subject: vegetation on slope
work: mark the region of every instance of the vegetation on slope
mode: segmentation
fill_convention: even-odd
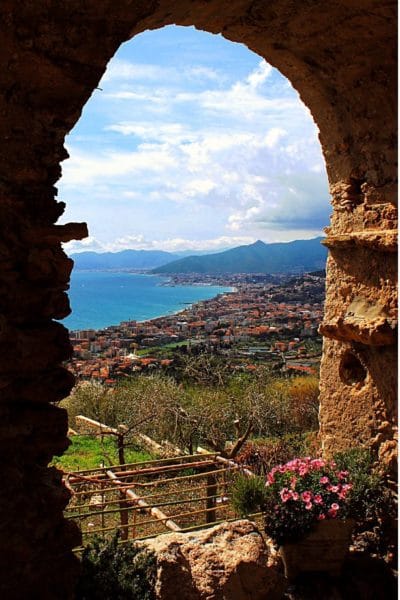
[[[73,435],[71,438],[71,444],[67,451],[60,457],[56,457],[53,462],[56,467],[65,471],[72,471],[98,468],[102,463],[106,466],[118,463],[118,455],[116,443],[114,436],[104,436],[102,440],[101,437],[89,435]],[[139,448],[130,447],[126,449],[125,454],[126,461],[130,463],[150,460],[154,457],[147,452]]]
[[[326,262],[327,252],[326,248],[321,245],[321,237],[309,240],[301,240],[285,243],[266,244],[260,240],[250,245],[242,246],[211,255],[193,256],[174,261],[154,269],[152,273],[207,273],[211,274],[228,273],[270,273],[314,270],[323,268]]]
[[[300,377],[293,379],[285,379],[274,377],[265,369],[251,376],[241,375],[228,378],[224,372],[217,380],[215,371],[210,374],[211,382],[201,381],[196,383],[178,382],[171,377],[160,375],[140,376],[121,381],[112,390],[99,384],[86,382],[78,384],[69,398],[63,402],[69,413],[71,427],[75,427],[74,419],[77,414],[82,414],[114,427],[123,424],[129,429],[131,436],[126,436],[127,442],[134,441],[136,433],[145,433],[157,441],[167,440],[190,453],[199,445],[228,456],[234,447],[236,454],[248,437],[280,437],[290,434],[302,434],[306,431],[318,429],[318,380],[314,377]],[[239,439],[243,439],[239,447],[234,446]]]

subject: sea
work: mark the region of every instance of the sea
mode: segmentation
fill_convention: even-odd
[[[164,277],[153,275],[105,271],[76,271],[72,272],[69,295],[72,313],[61,322],[70,330],[91,329],[99,329],[113,325],[117,325],[122,321],[133,320],[142,321],[179,312],[188,306],[202,300],[210,299],[221,293],[232,291],[230,287],[191,285],[168,285],[168,280]]]

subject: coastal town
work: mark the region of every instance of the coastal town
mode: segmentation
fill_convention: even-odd
[[[178,354],[194,354],[206,353],[223,356],[232,370],[253,371],[260,365],[267,365],[281,373],[318,374],[321,351],[321,339],[318,333],[318,327],[322,319],[325,290],[325,271],[298,275],[254,275],[242,274],[209,277],[192,275],[182,275],[166,280],[167,285],[198,284],[231,286],[232,291],[189,306],[178,313],[140,322],[130,320],[98,330],[69,331],[74,354],[67,366],[79,380],[93,380],[113,386],[117,380],[141,372],[170,369]]]

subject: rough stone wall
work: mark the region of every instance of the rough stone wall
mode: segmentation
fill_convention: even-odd
[[[56,184],[61,172],[60,162],[67,157],[63,142],[119,45],[140,31],[170,24],[192,25],[243,43],[269,61],[292,81],[318,124],[331,187],[334,212],[326,243],[329,247],[326,312],[322,332],[325,338],[321,388],[321,430],[325,453],[358,441],[369,442],[388,464],[392,464],[395,417],[395,378],[397,366],[393,332],[396,306],[396,211],[394,190],[396,150],[395,45],[396,3],[363,0],[190,0],[88,0],[18,2],[3,0],[0,9],[1,40],[0,99],[0,259],[0,371],[1,524],[0,589],[4,598],[65,598],[71,597],[76,564],[70,552],[80,537],[65,525],[61,515],[69,495],[61,486],[59,473],[47,466],[52,456],[68,446],[66,413],[54,404],[69,393],[74,380],[60,365],[71,354],[67,330],[53,321],[70,313],[66,290],[72,264],[62,251],[60,242],[86,235],[84,225],[54,226],[64,207],[56,201]]]

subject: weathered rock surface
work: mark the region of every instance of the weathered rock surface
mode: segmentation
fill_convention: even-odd
[[[147,546],[156,553],[158,568],[156,590],[157,600],[277,600],[281,598],[286,586],[280,564],[269,551],[264,540],[254,524],[245,519],[231,523],[223,523],[210,529],[191,533],[173,533],[164,535],[146,542]]]

